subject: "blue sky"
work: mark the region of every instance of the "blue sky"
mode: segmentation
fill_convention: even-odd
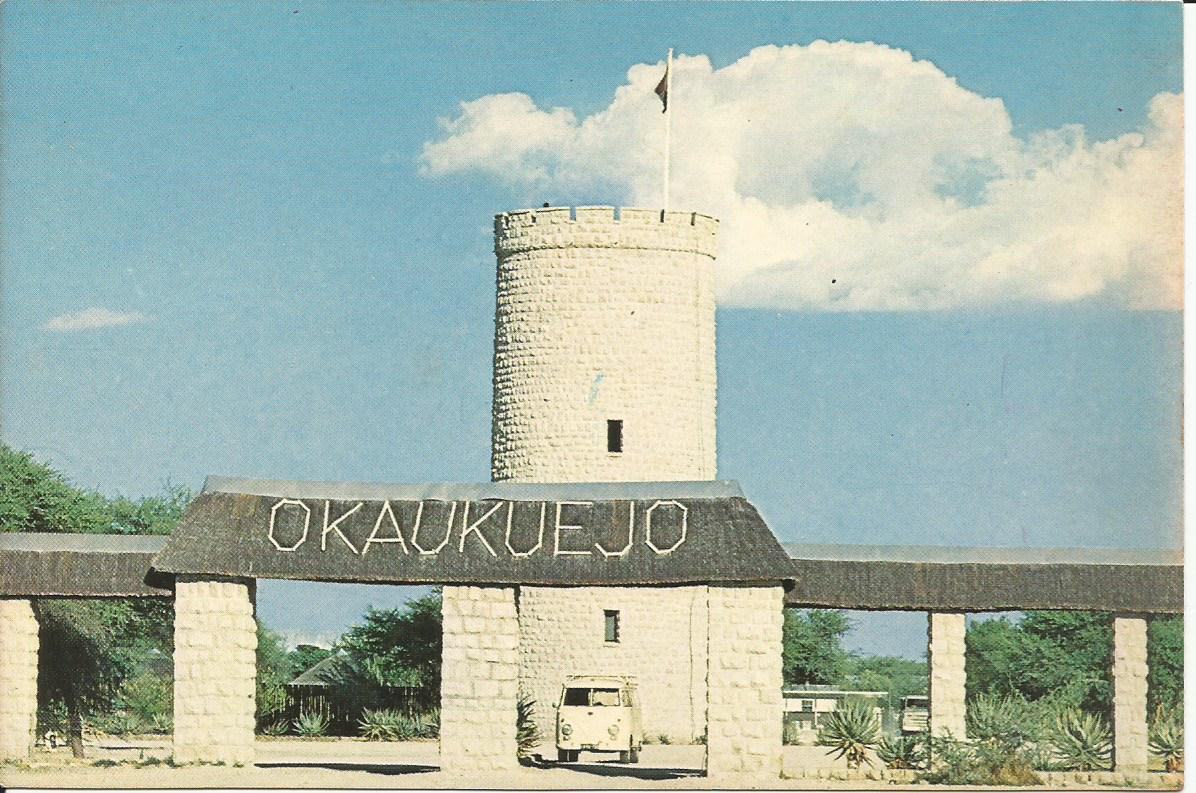
[[[1015,249],[1039,252],[1026,262],[1005,263],[998,279],[962,260],[936,277],[935,262],[966,247],[947,233],[911,276],[897,230],[930,216],[957,233],[968,216],[1041,217],[1040,179],[1021,179],[1021,170],[1056,175],[1086,169],[1115,184],[1135,184],[1130,159],[1166,135],[1155,97],[1182,91],[1179,6],[1171,4],[577,4],[13,3],[0,6],[2,189],[2,411],[4,440],[54,464],[80,484],[135,495],[154,492],[166,479],[198,488],[205,474],[408,482],[487,479],[493,286],[490,217],[498,211],[538,203],[620,203],[644,196],[645,185],[602,165],[609,150],[636,149],[636,91],[669,46],[694,59],[678,62],[678,78],[732,92],[775,91],[787,74],[754,49],[844,40],[858,44],[829,51],[794,46],[792,70],[821,68],[818,56],[873,63],[925,101],[892,121],[894,151],[924,130],[945,162],[978,163],[966,203],[900,215],[904,192],[884,193],[889,165],[861,155],[841,171],[823,163],[809,195],[750,175],[751,147],[728,152],[741,166],[724,199],[728,281],[719,315],[719,475],[738,479],[785,541],[1175,547],[1180,541],[1180,314],[1154,296],[1155,239],[1113,234],[1101,248],[1129,253],[1065,261],[1050,253],[1059,229],[984,220],[977,260]],[[293,590],[262,586],[263,615],[288,631],[335,632],[367,603],[400,597],[386,589],[340,593],[315,615],[282,607]],[[558,106],[573,116],[497,170],[475,158],[437,154],[436,143],[502,139],[510,118],[548,119]],[[790,224],[818,209],[825,235],[754,249],[729,228],[752,196]],[[805,81],[799,112],[772,114],[801,133],[785,152],[826,144],[809,128],[816,88],[839,102],[869,73],[844,69],[842,80]],[[1052,187],[1055,207],[1071,194],[1067,227],[1106,210],[1079,177]],[[922,636],[891,637],[890,623],[874,619],[853,638],[859,647],[917,654]],[[679,201],[723,183],[677,154]],[[559,153],[587,118],[605,110],[612,124],[595,126],[605,148]],[[849,258],[850,239],[836,226],[864,221],[867,248]],[[834,128],[839,152],[878,148],[846,128]],[[841,172],[875,193],[874,204],[851,205]],[[846,303],[822,292],[831,271],[853,284]],[[726,83],[735,65],[763,69],[758,82]],[[509,116],[513,92],[531,98],[527,115]],[[911,53],[912,67],[864,42]],[[890,127],[883,117],[866,116],[856,126]],[[498,96],[473,115],[462,103]],[[938,71],[923,80],[917,61],[929,60]],[[1101,140],[1122,148],[1105,164]],[[534,165],[555,175],[549,182],[530,177]]]

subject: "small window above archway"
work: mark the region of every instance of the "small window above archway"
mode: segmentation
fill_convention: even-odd
[[[607,450],[609,453],[618,454],[623,452],[624,443],[623,438],[623,419],[607,419]]]

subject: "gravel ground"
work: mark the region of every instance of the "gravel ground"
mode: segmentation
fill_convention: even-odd
[[[170,743],[158,736],[125,742],[113,740],[88,749],[88,759],[74,762],[67,749],[37,752],[28,767],[0,766],[0,783],[7,787],[114,788],[187,788],[210,787],[257,788],[418,788],[589,789],[638,788],[702,789],[712,787],[702,774],[704,746],[645,745],[638,765],[624,765],[610,760],[611,755],[583,753],[579,763],[562,766],[550,763],[482,777],[452,775],[440,772],[437,741],[389,743],[367,742],[356,739],[259,739],[254,767],[195,766],[177,767],[153,763],[169,757]],[[822,779],[773,779],[767,788],[804,790],[833,789],[926,789],[926,785],[897,785],[887,781]],[[811,767],[839,768],[840,763],[831,763],[822,748],[785,746],[785,763],[788,768]]]

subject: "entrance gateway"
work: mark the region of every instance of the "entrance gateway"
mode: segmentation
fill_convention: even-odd
[[[566,675],[592,672],[637,676],[647,733],[705,742],[708,775],[776,778],[781,771],[782,716],[781,627],[783,607],[929,610],[930,732],[964,736],[964,612],[1037,608],[1100,610],[1113,614],[1114,767],[1135,773],[1146,769],[1146,617],[1183,611],[1182,560],[1178,554],[1020,550],[789,546],[787,554],[737,486],[717,479],[714,259],[719,221],[697,213],[642,208],[554,207],[501,214],[495,218],[496,284],[491,484],[406,486],[211,479],[163,548],[161,538],[0,536],[0,759],[29,757],[36,711],[37,627],[31,597],[171,597],[175,598],[175,760],[244,763],[253,760],[255,647],[254,599],[256,578],[444,584],[441,763],[448,772],[504,769],[516,764],[516,701],[521,691],[542,704],[553,702]],[[617,644],[604,641],[603,615],[615,609]],[[551,708],[539,708],[542,733],[550,731]]]
[[[780,774],[782,710],[781,632],[784,588],[793,582],[793,562],[734,482],[708,482],[434,485],[419,486],[277,482],[212,477],[152,564],[156,571],[175,576],[175,760],[244,763],[253,762],[256,625],[253,616],[256,578],[395,584],[444,583],[440,752],[445,771],[501,770],[517,764],[516,721],[521,656],[520,595],[521,587],[700,587],[706,595],[705,701],[708,773]]]

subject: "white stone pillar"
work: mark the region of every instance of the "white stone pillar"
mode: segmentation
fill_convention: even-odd
[[[516,733],[519,648],[519,629],[513,587],[444,586],[443,591],[443,621],[440,747],[440,770],[450,773],[468,773],[509,770],[518,766]]]
[[[39,625],[29,600],[0,598],[0,761],[28,759],[32,751],[36,726]]]
[[[1115,617],[1113,621],[1112,676],[1113,688],[1113,770],[1120,772],[1146,772],[1148,759],[1147,695],[1148,684],[1147,621],[1141,618]]]
[[[782,647],[783,591],[781,587],[711,587],[709,591],[709,607],[706,764],[707,776],[735,784],[737,778],[750,778],[765,783],[780,777],[782,765]]]
[[[256,658],[257,636],[254,609],[255,581],[242,579],[212,579],[180,575],[175,586],[174,715],[174,761],[180,763],[198,762],[236,764],[251,764],[254,758]]]
[[[929,685],[929,728],[931,736],[940,737],[948,735],[961,740],[966,737],[966,687],[965,650],[966,624],[965,615],[960,613],[933,613],[929,613],[928,647]]]

